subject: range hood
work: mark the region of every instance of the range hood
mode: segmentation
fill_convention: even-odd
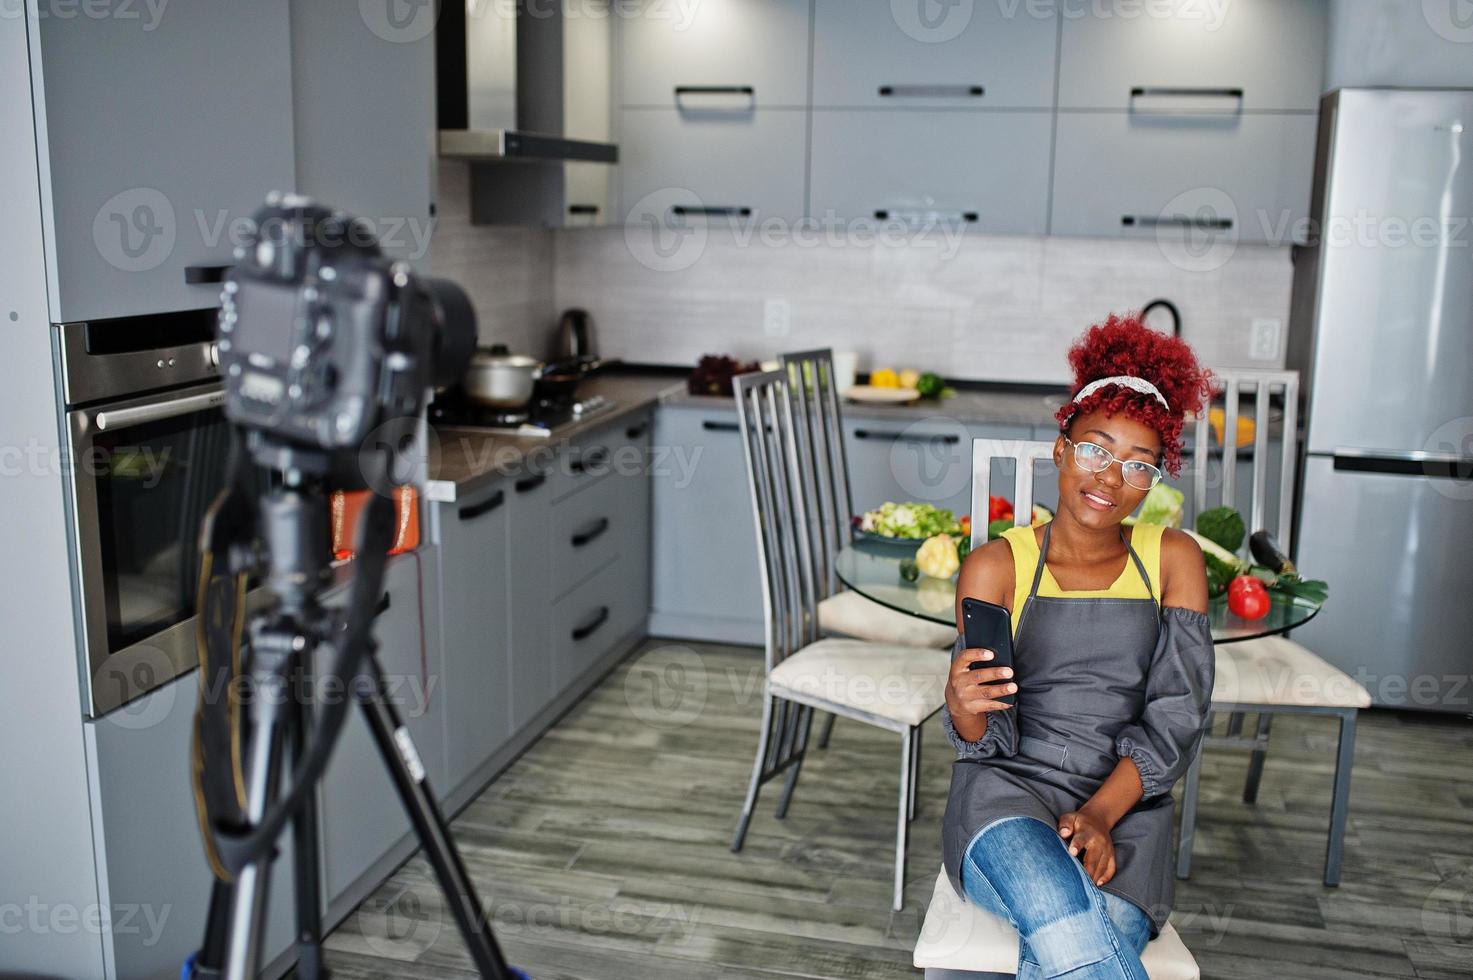
[[[436,38],[438,146],[441,157],[481,161],[577,161],[612,164],[618,161],[617,146],[608,141],[607,110],[589,113],[583,105],[609,105],[608,83],[577,81],[570,71],[580,46],[591,42],[582,35],[591,23],[606,31],[607,20],[584,17],[570,20],[563,17],[560,4],[531,5],[490,0],[449,0],[443,3]],[[603,126],[587,124],[588,117],[605,119]]]

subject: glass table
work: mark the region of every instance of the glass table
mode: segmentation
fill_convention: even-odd
[[[950,626],[955,624],[955,580],[920,576],[914,581],[907,581],[899,574],[902,561],[912,557],[918,545],[859,541],[841,549],[836,558],[836,575],[844,585],[858,593],[889,607],[930,621]],[[1289,596],[1270,590],[1271,607],[1264,617],[1254,620],[1243,619],[1228,609],[1225,595],[1210,599],[1208,612],[1214,642],[1221,644],[1282,633],[1305,624],[1320,611],[1321,604],[1305,598]]]

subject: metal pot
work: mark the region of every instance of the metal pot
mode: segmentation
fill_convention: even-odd
[[[536,381],[541,376],[542,364],[530,356],[509,354],[507,346],[497,344],[488,349],[477,349],[461,384],[468,397],[479,403],[502,408],[515,408],[523,406],[531,399]]]

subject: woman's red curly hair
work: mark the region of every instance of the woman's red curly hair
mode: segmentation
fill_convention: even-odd
[[[1079,403],[1067,402],[1055,413],[1062,432],[1066,431],[1074,415],[1100,411],[1108,415],[1123,414],[1156,430],[1163,444],[1163,468],[1175,478],[1181,469],[1181,435],[1185,415],[1197,415],[1214,393],[1213,375],[1199,364],[1191,347],[1182,340],[1149,328],[1137,314],[1111,315],[1102,323],[1090,326],[1070,348],[1068,360],[1076,375],[1070,398],[1094,379],[1118,375],[1141,377],[1158,387],[1170,407],[1164,407],[1152,395],[1117,385],[1105,385]]]

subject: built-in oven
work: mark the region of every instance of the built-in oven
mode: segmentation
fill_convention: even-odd
[[[54,346],[64,420],[75,606],[82,647],[82,671],[92,714],[103,714],[197,666],[194,611],[200,562],[198,531],[203,513],[222,487],[229,448],[229,430],[222,413],[222,393],[213,356],[214,310],[54,326]]]

